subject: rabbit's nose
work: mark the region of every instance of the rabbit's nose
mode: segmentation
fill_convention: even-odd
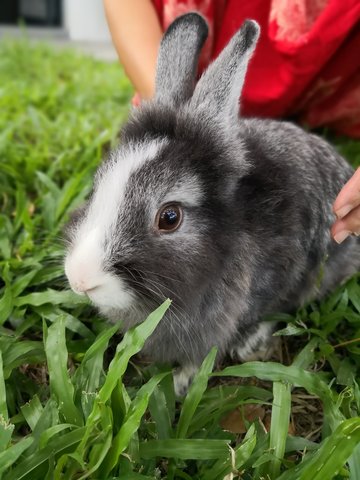
[[[99,237],[99,233],[95,228],[86,234],[81,240],[77,242],[65,258],[65,273],[69,281],[71,287],[74,292],[80,294],[87,294],[98,288],[103,282],[104,273],[102,263],[102,252]]]
[[[78,294],[83,295],[90,293],[97,289],[100,285],[88,282],[81,280],[79,280],[74,282],[70,282],[70,285],[73,291]]]

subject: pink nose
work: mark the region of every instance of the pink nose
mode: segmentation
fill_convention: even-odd
[[[98,288],[98,285],[92,284],[83,280],[79,280],[72,283],[71,282],[71,287],[75,293],[81,294],[85,294]]]

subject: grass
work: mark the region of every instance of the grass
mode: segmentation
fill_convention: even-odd
[[[147,364],[133,357],[140,351],[145,339],[157,325],[169,304],[163,304],[142,324],[121,338],[118,334],[119,325],[108,326],[84,300],[69,291],[63,273],[61,231],[70,211],[80,204],[89,192],[93,173],[105,150],[115,142],[121,124],[127,115],[131,89],[118,65],[108,65],[68,52],[55,52],[44,46],[31,46],[21,43],[1,42],[0,47],[0,463],[1,480],[40,479],[179,479],[228,480],[238,478],[295,480],[360,479],[360,291],[359,280],[356,276],[320,303],[314,302],[292,315],[278,314],[285,327],[280,331],[281,347],[273,362],[252,362],[241,365],[222,365],[212,374],[216,351],[209,352],[185,399],[176,402],[170,368]],[[360,165],[360,142],[333,137],[338,149],[356,165]]]

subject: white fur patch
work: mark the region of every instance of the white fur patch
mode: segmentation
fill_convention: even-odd
[[[273,330],[273,324],[269,321],[260,323],[257,331],[246,339],[246,345],[242,345],[231,349],[230,354],[232,358],[245,362],[247,361],[264,360],[268,359],[272,354],[274,345],[276,339],[272,338],[271,334]]]
[[[72,289],[77,293],[86,293],[96,305],[100,307],[126,309],[130,307],[133,301],[133,296],[121,279],[103,270],[106,255],[105,248],[105,239],[111,237],[118,218],[118,213],[124,198],[126,185],[131,174],[144,163],[154,158],[167,140],[153,140],[120,150],[103,168],[99,175],[90,207],[85,219],[74,233],[73,244],[65,260],[65,271]]]
[[[94,229],[88,233],[87,237],[82,239],[81,245],[67,256],[65,262],[65,271],[71,287],[75,293],[82,294],[86,293],[93,302],[99,306],[110,306],[125,309],[131,306],[133,298],[132,294],[127,290],[123,281],[119,278],[103,270],[103,253],[100,247],[100,239],[101,235],[98,229]]]
[[[71,288],[77,293],[81,294],[88,290],[95,288],[101,284],[102,266],[102,252],[100,246],[100,239],[101,235],[99,230],[95,228],[87,233],[88,234],[81,239],[81,245],[80,245],[68,254],[65,260],[65,273],[69,280]]]
[[[179,397],[184,396],[187,392],[190,384],[199,368],[194,365],[187,365],[176,369],[173,375],[174,383],[174,388],[176,396]]]
[[[119,210],[123,201],[126,187],[129,178],[131,174],[147,161],[152,160],[159,152],[168,141],[163,139],[161,140],[154,140],[135,145],[117,152],[105,166],[99,178],[87,217],[80,229],[79,233],[80,237],[84,231],[87,232],[95,227],[100,228],[104,233],[108,233],[116,222]]]

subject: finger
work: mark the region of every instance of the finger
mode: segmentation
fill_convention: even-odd
[[[136,107],[140,106],[141,102],[141,98],[139,93],[137,92],[136,92],[133,97],[131,101],[132,105],[132,106]]]
[[[337,217],[340,219],[346,216],[349,212],[360,204],[360,168],[358,168],[354,174],[347,183],[343,187],[335,201],[333,206],[333,210]]]
[[[331,233],[334,239],[338,243],[342,243],[347,237],[353,233],[358,234],[360,233],[360,205],[354,209],[347,215],[343,218],[336,221],[333,225],[331,229]]]

